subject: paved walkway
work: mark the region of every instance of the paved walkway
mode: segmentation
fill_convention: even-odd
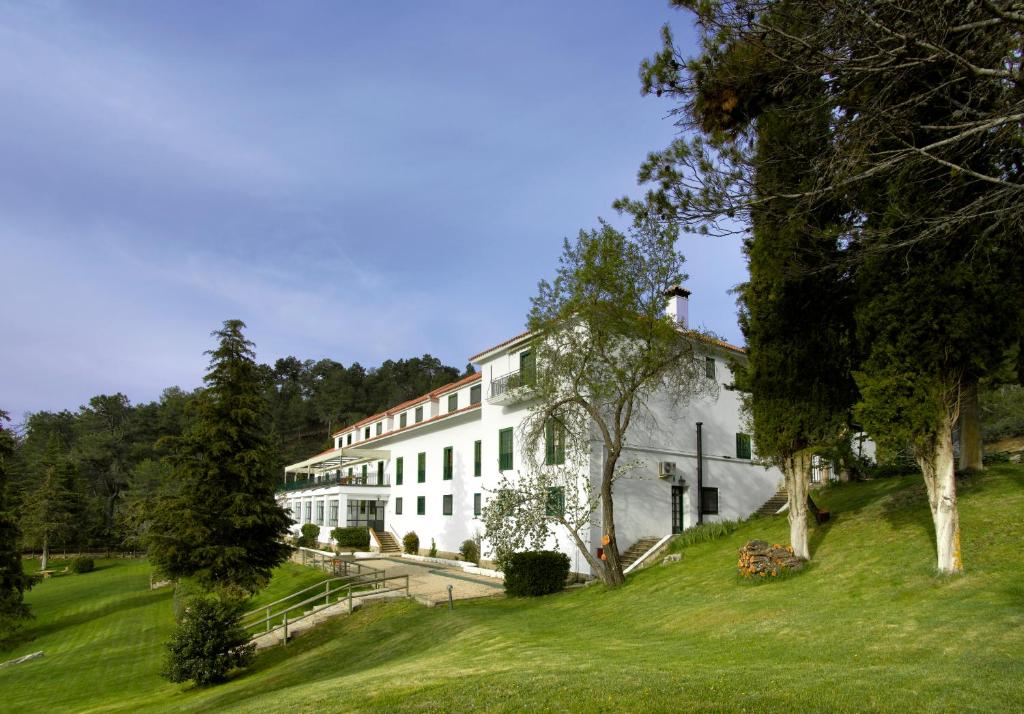
[[[421,563],[404,559],[376,558],[357,561],[370,567],[385,571],[387,576],[409,576],[409,590],[412,598],[429,607],[446,605],[449,597],[448,586],[452,586],[451,595],[453,600],[463,600],[484,597],[500,596],[505,592],[502,580],[466,574],[460,569],[433,563]],[[288,628],[290,637],[315,626],[328,619],[342,615],[348,614],[348,602],[343,600],[320,609],[312,615]],[[366,602],[404,599],[404,593],[389,592],[381,595],[367,594],[355,602],[356,609]],[[280,644],[283,633],[279,630],[259,637],[254,640],[258,649]],[[389,586],[398,585],[392,581]]]

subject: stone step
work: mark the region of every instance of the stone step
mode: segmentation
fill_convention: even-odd
[[[657,544],[660,538],[654,537],[648,537],[639,540],[623,553],[620,554],[620,562],[624,570],[631,565],[645,553]]]

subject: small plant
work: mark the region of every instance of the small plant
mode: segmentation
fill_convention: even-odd
[[[317,546],[320,529],[317,525],[309,523],[302,525],[301,531],[301,535],[298,540],[298,545],[301,547],[312,547]]]
[[[403,538],[404,553],[416,555],[419,551],[419,540],[418,535],[413,531],[409,531]]]
[[[554,551],[529,551],[515,553],[510,556],[505,571],[505,587],[507,594],[515,596],[538,596],[558,592],[564,589],[569,572],[570,562],[566,554]]]
[[[466,562],[472,562],[475,564],[479,564],[480,556],[479,546],[475,540],[467,539],[462,544],[460,548],[460,552]]]
[[[429,552],[429,557],[433,558],[437,558],[437,552],[436,543],[433,537],[431,540],[431,546]]]
[[[80,574],[91,572],[96,568],[94,562],[93,558],[80,556],[72,559],[70,565],[70,569],[73,573]]]
[[[244,604],[240,598],[212,595],[202,595],[189,598],[185,605],[184,614],[167,644],[168,654],[161,671],[162,676],[172,682],[194,681],[198,685],[203,686],[224,681],[230,669],[247,666],[252,660],[255,644],[249,643],[249,633],[239,624]]]
[[[723,521],[709,522],[689,528],[680,533],[673,544],[673,551],[700,543],[712,541],[729,535],[737,530],[740,524],[736,521],[725,520]]]
[[[369,530],[365,527],[338,527],[331,530],[331,537],[337,544],[339,548],[356,548],[364,551],[369,549],[370,541]]]

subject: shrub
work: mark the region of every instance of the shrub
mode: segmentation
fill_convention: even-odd
[[[678,535],[672,545],[672,550],[677,550],[700,543],[709,542],[729,535],[737,530],[740,524],[736,521],[724,520],[722,521],[708,522],[688,528]]]
[[[338,527],[331,530],[331,538],[336,542],[339,547],[349,547],[368,551],[370,542],[369,530],[365,527]]]
[[[472,562],[479,565],[480,556],[479,547],[475,540],[467,539],[462,544],[460,548],[460,553],[467,562]]]
[[[70,565],[71,571],[78,574],[92,572],[95,568],[94,562],[93,558],[80,556],[72,559]]]
[[[434,538],[431,538],[431,546],[429,552],[429,557],[433,558],[437,558],[437,550]]]
[[[251,662],[255,648],[254,644],[249,643],[249,635],[239,622],[243,611],[243,599],[203,595],[189,598],[185,606],[184,615],[167,644],[168,652],[160,675],[172,682],[183,682],[191,680],[201,686],[224,681],[228,672],[234,667],[243,667]]]
[[[408,554],[418,554],[419,548],[419,539],[417,535],[414,531],[411,531],[403,537],[403,544],[404,552]]]
[[[507,594],[515,596],[539,596],[561,591],[564,587],[569,573],[570,563],[568,556],[563,553],[552,551],[530,551],[514,553],[510,556],[505,571],[505,587]]]
[[[316,524],[308,523],[302,526],[301,531],[301,535],[298,540],[298,545],[301,547],[313,547],[317,545],[320,528]]]

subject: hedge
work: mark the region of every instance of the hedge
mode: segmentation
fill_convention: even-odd
[[[349,547],[363,550],[364,551],[369,549],[370,541],[369,531],[367,527],[336,527],[331,532],[331,538],[336,542],[339,547]]]
[[[71,571],[78,574],[91,572],[95,569],[94,560],[90,557],[77,557],[71,560],[70,567]]]
[[[558,592],[564,589],[569,572],[570,562],[568,556],[563,553],[552,551],[528,551],[511,554],[504,572],[505,587],[507,594],[515,596],[538,596]]]

